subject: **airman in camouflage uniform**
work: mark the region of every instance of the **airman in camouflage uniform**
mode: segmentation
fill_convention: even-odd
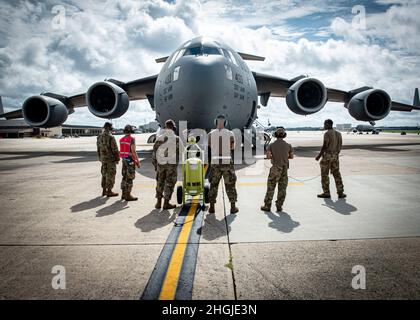
[[[209,194],[210,207],[209,208],[209,213],[215,213],[215,205],[218,192],[219,183],[222,177],[223,177],[225,185],[226,193],[231,204],[231,208],[230,212],[233,214],[238,212],[239,210],[235,205],[237,198],[236,184],[237,178],[232,160],[231,153],[235,148],[235,138],[233,132],[225,128],[227,120],[222,114],[216,118],[216,126],[218,127],[210,132],[208,138],[208,144],[211,149],[211,166],[209,176],[210,187]]]
[[[273,134],[277,141],[270,143],[267,149],[267,158],[271,160],[272,166],[270,170],[267,182],[267,190],[264,201],[264,205],[260,209],[264,211],[271,211],[271,207],[276,185],[278,185],[277,199],[276,204],[277,211],[282,211],[282,207],[286,196],[286,189],[288,185],[288,175],[289,159],[293,159],[294,155],[292,146],[290,144],[283,140],[287,135],[285,130],[283,127],[279,127]]]
[[[125,136],[120,139],[120,156],[122,159],[122,179],[121,183],[122,195],[121,199],[128,201],[135,201],[139,199],[131,195],[133,184],[133,180],[135,179],[136,167],[140,168],[140,162],[137,155],[136,148],[135,138],[130,135],[135,132],[134,131],[132,126],[126,125],[124,129]]]
[[[339,154],[342,148],[342,138],[341,133],[333,129],[333,122],[330,118],[324,121],[324,129],[327,130],[324,136],[324,140],[322,148],[319,154],[316,158],[317,162],[322,156],[320,163],[321,175],[321,181],[323,193],[318,195],[319,198],[330,198],[329,179],[329,172],[331,171],[335,181],[338,195],[339,198],[345,198],[344,188],[339,168]]]
[[[118,193],[114,193],[112,190],[115,182],[116,166],[119,161],[119,154],[118,147],[116,141],[114,137],[111,133],[113,128],[111,123],[106,122],[103,128],[103,132],[97,137],[97,153],[100,160],[102,164],[101,169],[102,178],[101,185],[103,190],[102,195],[109,197],[118,196]]]
[[[154,159],[152,159],[156,169],[156,178],[157,182],[156,191],[156,197],[157,201],[155,206],[156,210],[162,208],[162,198],[164,198],[163,210],[164,208],[166,210],[176,208],[176,205],[169,203],[172,196],[177,179],[177,166],[179,158],[179,137],[175,135],[175,124],[173,120],[167,120],[165,123],[165,128],[161,135],[157,139],[153,148],[153,153]]]

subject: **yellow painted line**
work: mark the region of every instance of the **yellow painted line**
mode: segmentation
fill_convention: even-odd
[[[181,271],[184,257],[188,242],[189,235],[193,225],[193,222],[197,208],[198,202],[194,201],[191,205],[186,217],[176,245],[173,252],[160,293],[159,300],[174,300],[178,283],[179,278]]]
[[[174,300],[183,263],[184,258],[188,243],[189,236],[192,228],[199,201],[197,196],[195,196],[192,202],[188,212],[186,216],[180,233],[176,244],[171,257],[167,271],[161,289],[159,300]],[[204,165],[204,173],[206,173],[209,165]]]

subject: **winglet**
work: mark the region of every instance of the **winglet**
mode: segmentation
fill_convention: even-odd
[[[167,57],[163,57],[155,59],[156,63],[163,63],[167,61],[165,60],[167,60],[169,56],[165,56]]]
[[[0,95],[0,114],[4,114],[4,110],[2,101],[2,97]]]
[[[417,88],[416,87],[414,94],[413,105],[419,107],[420,107],[419,89]]]
[[[259,56],[254,55],[240,52],[236,52],[243,58],[241,59],[247,60],[260,61],[264,61],[265,59],[265,57]]]

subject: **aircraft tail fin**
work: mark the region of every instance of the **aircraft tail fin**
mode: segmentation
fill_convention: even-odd
[[[415,106],[420,107],[419,89],[417,88],[416,87],[414,95],[413,104]]]
[[[2,101],[2,97],[0,95],[0,114],[4,114],[4,110]]]

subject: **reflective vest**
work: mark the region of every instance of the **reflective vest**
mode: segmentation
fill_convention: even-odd
[[[120,139],[120,157],[122,158],[126,158],[131,157],[132,153],[131,152],[131,145],[134,138],[131,136],[125,136]]]

